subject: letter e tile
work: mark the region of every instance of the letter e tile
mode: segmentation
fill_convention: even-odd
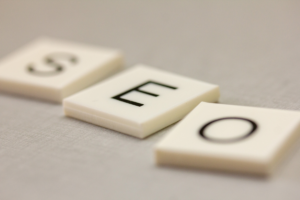
[[[130,69],[81,92],[65,99],[64,102],[64,110],[66,115],[75,118],[127,134],[140,138],[143,138],[181,119],[197,105],[202,101],[214,102],[218,101],[219,95],[219,87],[215,85],[188,78],[146,66],[140,65]]]

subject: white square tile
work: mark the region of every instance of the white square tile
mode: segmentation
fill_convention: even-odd
[[[273,168],[294,140],[299,136],[300,130],[300,112],[293,111],[237,106],[206,103],[201,103],[190,113],[164,138],[155,147],[156,162],[159,164],[185,166],[238,172],[262,174],[268,174],[272,172]]]
[[[214,102],[218,101],[219,95],[219,90],[218,86],[191,79],[149,67],[140,65],[115,76],[81,92],[65,99],[64,102],[64,110],[66,115],[101,126],[105,127],[140,138],[143,138],[181,119],[197,105],[202,101]]]
[[[99,81],[115,72],[121,68],[123,60],[120,52],[86,45],[45,38],[40,38],[4,59],[0,63],[0,90],[38,98],[52,101],[61,102],[63,98],[79,91],[86,87]]]

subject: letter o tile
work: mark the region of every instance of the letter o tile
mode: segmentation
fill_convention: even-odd
[[[287,150],[300,134],[300,112],[283,110],[227,105],[202,102],[191,112],[164,138],[155,146],[155,154],[157,164],[164,165],[170,165],[191,167],[207,169],[264,175],[271,174],[276,165]]]

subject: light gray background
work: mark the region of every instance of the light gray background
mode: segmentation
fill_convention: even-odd
[[[199,1],[193,0],[171,1],[154,0],[144,1],[108,1],[85,0],[64,1],[52,0],[21,1],[3,0],[0,3],[0,58],[5,56],[38,36],[45,35],[68,40],[121,49],[125,53],[127,68],[137,63],[143,63],[190,77],[220,85],[221,89],[220,103],[296,110],[300,110],[300,55],[300,1]],[[123,134],[76,120],[64,117],[61,105],[54,104],[8,94],[0,93],[0,200],[32,200],[131,199],[153,200],[204,199],[244,200],[253,199],[300,199],[300,141],[296,144],[281,164],[275,174],[269,178],[263,178],[222,173],[155,166],[152,151],[153,145],[163,137],[172,127],[166,129],[144,140],[140,140]]]

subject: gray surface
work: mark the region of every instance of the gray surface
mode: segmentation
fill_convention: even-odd
[[[287,109],[300,110],[299,74],[300,70],[300,3],[291,1],[229,1],[225,2],[217,1],[108,1],[87,0],[83,1],[17,1],[0,1],[0,57],[4,56],[38,36],[43,35],[121,49],[125,52],[128,66],[138,63],[143,63],[202,80],[221,85],[221,103]],[[297,143],[272,177],[267,179],[230,174],[154,166],[152,146],[168,132],[168,128],[144,140],[137,139],[109,130],[63,116],[61,105],[0,93],[0,199],[52,200],[107,199],[164,199],[222,199],[226,200],[271,199],[300,199],[300,142]]]

